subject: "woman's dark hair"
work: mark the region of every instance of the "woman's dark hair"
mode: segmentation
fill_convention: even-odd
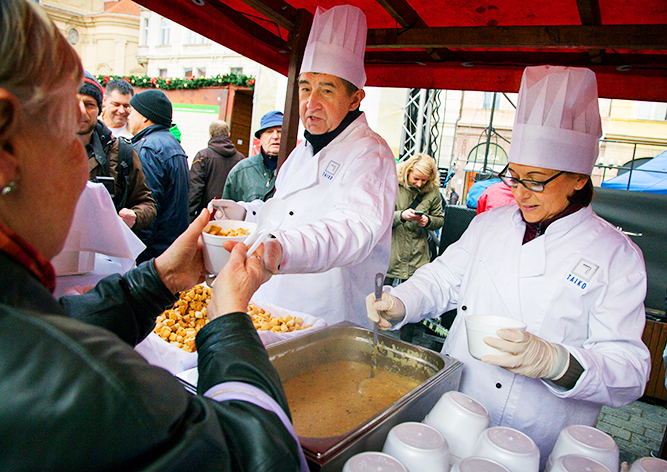
[[[584,207],[588,206],[592,201],[594,194],[594,187],[592,181],[589,177],[584,187],[579,190],[575,190],[575,191],[572,195],[568,197],[569,203],[576,203],[581,205]]]

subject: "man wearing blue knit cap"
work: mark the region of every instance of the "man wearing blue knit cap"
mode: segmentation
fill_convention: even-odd
[[[179,143],[169,130],[172,123],[172,104],[161,90],[149,90],[133,96],[130,102],[132,109],[128,119],[128,127],[133,135],[132,142],[141,162],[147,183],[157,204],[157,216],[151,225],[138,232],[138,236],[148,247],[137,257],[137,263],[143,262],[159,255],[188,227],[188,200],[189,174],[186,154]]]
[[[275,184],[283,118],[283,113],[279,111],[271,111],[262,116],[259,129],[255,133],[255,137],[261,141],[260,153],[243,160],[234,166],[228,175],[222,195],[224,199],[249,202],[258,199],[265,201],[272,197],[275,191]]]

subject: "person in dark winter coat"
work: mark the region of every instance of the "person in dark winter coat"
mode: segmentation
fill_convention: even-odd
[[[133,96],[131,100],[132,109],[128,121],[128,126],[133,135],[132,142],[141,162],[147,183],[157,204],[157,216],[151,225],[136,233],[147,247],[137,258],[137,264],[161,254],[188,226],[188,192],[189,184],[187,155],[170,131],[172,116],[172,105],[162,90],[149,90]]]
[[[272,197],[275,191],[275,183],[277,171],[278,157],[280,147],[283,113],[279,111],[271,111],[262,116],[259,129],[255,133],[255,137],[260,140],[261,147],[259,154],[250,157],[237,164],[230,172],[225,185],[222,198],[237,201],[250,202],[257,199],[265,201]]]
[[[113,137],[112,132],[99,118],[102,100],[102,87],[92,75],[85,72],[84,82],[79,89],[78,96],[82,115],[78,135],[88,154],[89,179],[95,181],[99,177],[110,177],[114,178],[112,196],[116,210],[123,221],[136,232],[148,226],[156,216],[157,208],[151,192],[147,185],[140,161],[130,142],[121,137]]]
[[[191,165],[190,172],[189,206],[190,218],[194,219],[213,198],[221,198],[228,174],[233,167],[246,157],[236,149],[230,138],[230,132],[228,124],[221,120],[217,120],[212,122],[209,128],[210,139],[207,148],[202,150],[197,153]]]
[[[38,3],[26,0],[1,0],[0,15],[0,212],[0,391],[4,394],[0,406],[0,468],[4,471],[200,471],[307,472],[307,465],[290,421],[288,405],[279,378],[246,311],[249,298],[263,280],[263,245],[248,259],[243,243],[232,249],[229,262],[217,277],[207,309],[208,323],[196,334],[199,376],[196,394],[191,394],[166,370],[150,365],[132,348],[152,331],[158,314],[178,299],[177,293],[196,285],[204,266],[199,238],[210,216],[206,210],[163,254],[125,273],[108,276],[85,294],[53,298],[56,277],[50,261],[65,244],[80,193],[85,189],[89,169],[85,149],[77,135],[81,119],[76,95],[82,79],[81,60]]]

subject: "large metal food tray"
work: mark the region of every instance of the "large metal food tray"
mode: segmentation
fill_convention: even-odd
[[[397,424],[408,421],[421,421],[444,393],[458,388],[461,375],[462,363],[453,358],[380,334],[378,338],[378,367],[421,382],[419,386],[364,423],[344,435],[327,438],[299,438],[312,472],[323,472],[340,471],[348,458],[362,451],[381,451],[389,430]],[[295,339],[277,343],[266,348],[271,360],[283,381],[323,364],[341,360],[371,363],[373,332],[348,322],[343,322]]]

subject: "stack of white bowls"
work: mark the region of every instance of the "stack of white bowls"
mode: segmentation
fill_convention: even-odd
[[[565,455],[560,457],[551,465],[550,472],[612,472],[605,466],[596,460],[580,455],[572,454],[570,455]]]
[[[460,461],[453,466],[450,472],[510,472],[508,468],[492,460],[484,458],[474,457],[470,457]]]
[[[344,465],[343,472],[409,472],[407,468],[398,460],[384,453],[378,452],[363,452],[349,458]]]
[[[538,447],[532,439],[524,433],[512,428],[498,426],[489,428],[483,431],[476,444],[474,456],[490,459],[503,465],[511,472],[538,472],[540,463],[540,455]]]
[[[634,462],[629,472],[667,472],[667,461],[661,459],[650,457],[646,457],[638,459]]]
[[[449,459],[449,450],[448,445],[442,434],[432,427],[422,423],[412,422],[406,422],[394,426],[388,434],[383,448],[383,452],[399,460],[411,472],[449,472],[450,468]]]
[[[485,407],[475,400],[461,392],[452,391],[444,393],[422,422],[436,429],[443,435],[449,446],[450,461],[452,465],[460,460],[473,455],[478,438],[488,426],[490,421],[489,414]]]
[[[581,425],[570,425],[561,431],[547,462],[546,470],[551,471],[557,459],[562,456],[574,454],[584,456],[597,461],[608,468],[611,472],[615,472],[619,470],[619,449],[612,437],[602,431],[589,426]]]

